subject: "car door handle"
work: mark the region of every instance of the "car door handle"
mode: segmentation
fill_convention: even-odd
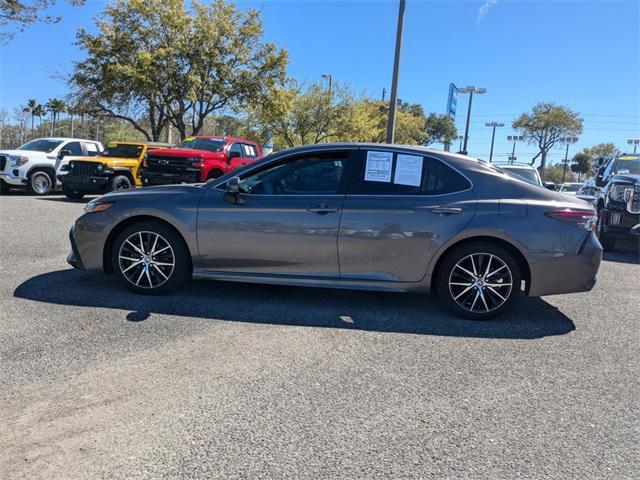
[[[430,213],[443,216],[447,216],[452,215],[459,214],[463,213],[461,208],[453,207],[434,207],[427,210],[430,212]]]
[[[311,207],[307,209],[310,212],[316,213],[320,215],[323,215],[329,213],[334,213],[339,212],[340,209],[336,208],[332,208],[330,207],[326,204],[321,204],[314,207]]]

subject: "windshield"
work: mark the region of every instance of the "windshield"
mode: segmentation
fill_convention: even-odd
[[[107,146],[107,148],[102,154],[102,156],[107,157],[134,158],[139,157],[143,149],[143,145],[117,144],[111,144]]]
[[[177,148],[190,149],[204,150],[212,152],[219,152],[223,151],[226,141],[219,139],[195,138],[187,138],[177,146]]]
[[[29,142],[25,144],[18,148],[18,150],[23,150],[36,151],[40,152],[49,153],[54,150],[54,149],[63,142],[60,140],[37,139]]]
[[[623,174],[640,175],[640,156],[632,155],[625,155],[619,157],[617,162],[616,169],[616,174]]]
[[[541,186],[541,182],[538,174],[535,169],[519,168],[515,168],[507,166],[501,166],[500,168],[504,170],[513,175],[514,175],[527,182],[537,186]]]
[[[581,185],[579,184],[563,184],[560,190],[562,192],[576,192],[580,189]]]

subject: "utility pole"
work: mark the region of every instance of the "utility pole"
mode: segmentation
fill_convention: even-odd
[[[507,138],[508,141],[513,141],[513,144],[511,156],[509,158],[509,163],[513,164],[516,159],[515,154],[516,142],[524,140],[524,136],[510,135],[508,135]]]
[[[394,143],[395,126],[397,103],[397,91],[399,72],[400,57],[402,42],[403,23],[406,0],[400,0],[399,7],[395,49],[393,73],[391,90],[389,114],[387,128],[386,142],[390,144]]]
[[[637,151],[637,147],[640,143],[640,138],[631,138],[627,140],[627,144],[632,145],[633,145],[633,152],[635,155]]]
[[[465,137],[463,136],[465,135],[455,135],[457,136],[453,139],[459,141],[459,153],[462,152],[462,143]]]
[[[563,137],[559,139],[560,144],[565,142],[566,146],[563,171],[562,181],[563,185],[565,181],[568,159],[568,155],[569,145],[578,141],[578,137]]]
[[[503,127],[504,123],[497,122],[493,122],[485,123],[485,126],[490,127],[492,127],[492,136],[490,154],[489,163],[492,163],[492,159],[494,147],[495,137],[496,128],[499,127]]]
[[[483,94],[487,92],[486,88],[471,86],[466,86],[468,87],[459,88],[457,93],[469,93],[469,100],[467,114],[464,138],[464,144],[461,153],[466,156],[468,153],[467,146],[468,148],[468,139],[470,123],[470,117],[472,105],[473,95],[474,93],[479,94]]]

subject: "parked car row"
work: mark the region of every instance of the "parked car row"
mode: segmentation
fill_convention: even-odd
[[[110,142],[105,150],[100,142],[69,138],[44,138],[32,140],[15,150],[0,151],[0,193],[12,187],[22,187],[37,195],[45,195],[60,187],[69,199],[80,199],[86,194],[98,194],[135,187],[176,183],[196,183],[216,178],[262,158],[261,151],[257,143],[246,139],[209,136],[196,136],[187,138],[176,146],[153,142]]]

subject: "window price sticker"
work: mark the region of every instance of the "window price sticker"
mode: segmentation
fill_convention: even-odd
[[[365,181],[384,182],[388,183],[391,182],[391,177],[393,153],[392,152],[368,151],[367,154],[366,166],[364,179]]]
[[[421,185],[422,171],[422,166],[423,160],[422,156],[409,155],[403,154],[398,154],[396,163],[396,167],[394,179],[394,183],[402,185],[415,186],[419,187]]]

